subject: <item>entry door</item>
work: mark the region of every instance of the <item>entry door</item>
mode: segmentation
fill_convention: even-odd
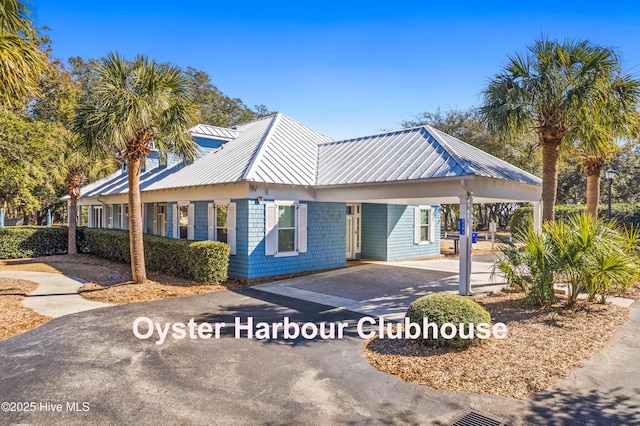
[[[348,204],[346,207],[346,259],[355,259],[357,254],[360,253],[360,204]]]

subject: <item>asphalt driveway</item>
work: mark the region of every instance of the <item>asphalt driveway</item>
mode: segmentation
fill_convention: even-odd
[[[614,344],[577,374],[563,381],[557,389],[528,400],[441,391],[405,382],[371,368],[362,352],[363,339],[356,335],[354,325],[362,314],[253,289],[225,291],[184,298],[98,309],[58,318],[34,330],[0,342],[0,402],[35,402],[33,411],[0,412],[0,423],[57,424],[273,424],[426,424],[438,422],[446,423],[470,408],[495,416],[511,424],[630,424],[640,422],[639,341],[640,307],[632,306],[632,319],[614,339]],[[233,321],[238,316],[243,324],[250,315],[257,322],[281,322],[285,316],[297,322],[349,322],[343,339],[260,340],[234,337]],[[135,337],[132,330],[133,322],[142,316],[159,323],[226,322],[220,339],[175,339],[170,337],[161,345],[155,344],[156,336],[145,340]]]

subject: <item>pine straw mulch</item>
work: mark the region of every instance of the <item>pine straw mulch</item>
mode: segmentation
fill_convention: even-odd
[[[574,309],[565,309],[560,305],[545,309],[528,308],[523,305],[523,294],[499,293],[476,299],[492,314],[492,322],[504,322],[508,329],[507,338],[500,340],[490,338],[482,344],[462,350],[429,347],[410,340],[372,339],[364,343],[364,351],[370,363],[379,370],[395,375],[407,381],[425,385],[438,389],[507,396],[522,399],[552,386],[558,378],[565,377],[606,346],[619,326],[628,319],[628,309],[609,304],[590,304],[581,300]]]
[[[0,269],[62,273],[66,275],[80,277],[90,282],[81,286],[79,290],[80,295],[89,300],[115,304],[125,304],[152,301],[167,298],[188,296],[237,287],[241,285],[237,282],[229,280],[221,285],[203,284],[167,275],[155,273],[148,271],[148,279],[146,284],[142,285],[134,284],[131,280],[131,267],[127,264],[107,260],[99,257],[86,254],[80,254],[75,256],[61,255],[28,259],[0,260]]]
[[[14,336],[36,327],[50,320],[50,317],[39,314],[32,310],[23,306],[21,302],[24,296],[35,290],[38,284],[28,281],[4,278],[0,278],[0,340]]]
[[[640,300],[640,283],[634,283],[634,284],[621,293],[615,295],[622,297],[635,300]]]

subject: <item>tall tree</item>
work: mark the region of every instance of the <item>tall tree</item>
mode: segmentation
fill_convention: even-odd
[[[619,59],[611,49],[598,46],[582,40],[560,42],[542,39],[529,46],[527,54],[510,57],[508,63],[503,70],[492,78],[483,93],[484,102],[480,112],[490,129],[506,136],[517,137],[534,132],[542,149],[542,185],[543,217],[545,221],[553,220],[558,178],[559,148],[567,141],[573,140],[577,128],[581,125],[580,120],[601,109],[607,109],[612,102],[612,94],[607,90],[611,87],[603,82],[609,82],[619,69]]]
[[[197,70],[189,66],[186,71],[186,75],[192,88],[194,95],[194,102],[198,105],[197,118],[200,123],[224,127],[230,127],[237,124],[242,124],[267,115],[272,114],[265,105],[256,105],[256,110],[254,111],[244,104],[241,99],[235,98],[231,98],[219,90],[216,86],[211,83],[210,77],[206,72]]]
[[[74,129],[92,153],[109,155],[118,152],[128,164],[128,175],[129,221],[132,273],[134,283],[146,283],[141,210],[141,201],[139,184],[141,167],[153,144],[163,156],[171,151],[187,161],[192,161],[197,153],[197,147],[187,131],[195,123],[195,107],[192,102],[192,94],[188,81],[178,67],[166,65],[160,65],[144,56],[138,56],[131,63],[116,53],[111,53],[96,64],[97,83],[92,102],[84,104],[78,109]]]
[[[102,158],[93,156],[87,149],[85,145],[81,144],[71,132],[66,132],[63,136],[56,155],[58,160],[53,171],[53,176],[56,181],[64,186],[66,191],[70,198],[69,209],[68,244],[68,254],[73,255],[77,254],[76,239],[77,217],[76,219],[77,202],[81,195],[81,189],[87,182],[102,178],[113,172],[116,168],[113,155]]]
[[[37,31],[31,20],[30,12],[24,1],[16,0],[0,0],[0,107],[8,108],[23,107],[27,104],[29,97],[36,95],[41,75],[45,70],[47,62],[46,56],[40,49]]]
[[[602,171],[606,163],[610,162],[621,149],[617,142],[618,138],[633,137],[640,125],[640,117],[637,109],[640,104],[640,82],[618,69],[612,76],[612,80],[603,82],[607,87],[603,90],[610,95],[610,101],[595,111],[589,111],[589,115],[581,119],[576,131],[576,138],[577,152],[581,160],[587,183],[586,194],[586,213],[597,217],[600,194],[600,184]]]

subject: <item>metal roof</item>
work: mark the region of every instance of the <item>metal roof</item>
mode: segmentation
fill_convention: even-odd
[[[510,164],[429,126],[408,129],[319,145],[318,170],[316,184],[321,186],[400,181],[470,175],[477,175],[539,185],[540,179]]]
[[[222,147],[167,178],[150,186],[149,190],[176,188],[182,187],[235,182],[246,180],[251,181],[303,185],[311,185],[315,184],[317,144],[333,140],[288,117],[279,113],[238,127],[239,137],[226,143]]]
[[[336,141],[284,115],[278,113],[240,126],[235,129],[224,129],[211,126],[198,125],[191,130],[195,136],[207,131],[212,136],[216,132],[234,137],[219,148],[188,165],[183,163],[167,168],[156,168],[141,174],[141,190],[156,190],[247,181],[308,186],[326,186],[386,182],[395,182],[447,177],[476,175],[540,186],[539,178],[430,126],[424,126],[347,140]],[[119,172],[82,188],[83,197],[127,193],[127,176]]]
[[[239,136],[238,130],[203,124],[199,124],[190,129],[192,136],[197,137],[208,138],[213,139],[232,140]]]

